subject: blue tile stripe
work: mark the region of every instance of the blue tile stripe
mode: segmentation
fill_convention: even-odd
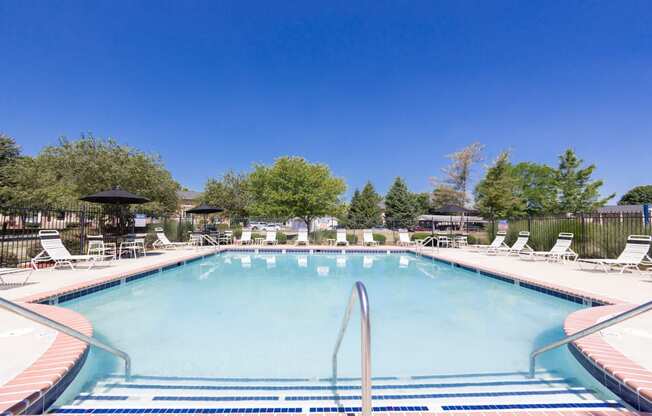
[[[264,386],[244,386],[240,385],[236,386],[224,385],[182,385],[130,383],[126,384],[120,383],[109,383],[104,386],[111,388],[144,389],[187,390],[207,390],[262,391],[289,391],[293,390],[310,391],[332,391],[334,387],[330,385]],[[548,384],[552,382],[567,382],[568,380],[560,378],[558,379],[490,381],[447,383],[394,384],[373,385],[373,390],[392,389],[446,388],[459,387],[498,386],[513,386]],[[356,385],[342,385],[335,388],[338,390],[360,390],[360,386]]]
[[[189,413],[205,413],[209,414],[228,413],[301,413],[303,408],[122,408],[118,409],[112,408],[55,408],[48,413],[67,414],[104,414],[127,413],[131,414],[168,413],[176,414]]]
[[[553,390],[545,390],[490,392],[474,392],[452,393],[417,394],[399,395],[373,395],[372,400],[392,400],[415,399],[457,398],[470,397],[492,397],[515,396],[548,395],[568,394],[593,393],[591,389],[557,389]],[[356,395],[344,396],[334,396],[287,396],[284,400],[293,401],[306,401],[329,400],[361,400],[361,396]]]
[[[504,404],[482,405],[443,405],[442,410],[447,411],[470,410],[499,410],[522,409],[549,409],[572,408],[582,409],[591,408],[625,408],[622,404],[614,402],[601,402],[597,403],[546,403],[524,404]]]
[[[129,396],[115,395],[78,395],[75,400],[109,400],[113,401],[128,400]]]
[[[358,413],[362,411],[361,407],[311,407],[309,410],[310,413]],[[377,412],[402,411],[400,412],[419,411],[427,411],[429,410],[427,406],[382,406],[376,407],[372,407],[372,411]]]
[[[157,401],[278,401],[280,396],[154,396],[152,400]]]

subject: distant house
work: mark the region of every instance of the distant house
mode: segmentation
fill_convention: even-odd
[[[194,207],[199,204],[202,197],[204,193],[193,191],[177,191],[177,196],[179,200],[179,207],[177,213],[178,219],[190,219],[190,214],[185,213],[187,210]]]
[[[597,213],[602,214],[614,215],[615,214],[624,214],[629,215],[638,214],[643,215],[644,205],[607,205],[597,209]]]

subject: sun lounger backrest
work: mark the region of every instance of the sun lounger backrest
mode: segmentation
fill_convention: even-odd
[[[63,244],[59,232],[55,230],[41,230],[38,234],[41,244],[43,248],[46,252],[48,256],[54,260],[66,259],[71,257],[71,255],[67,248]]]
[[[165,234],[162,229],[156,229],[156,235],[159,241],[166,245],[170,245],[171,243],[170,241]]]
[[[410,242],[408,230],[399,230],[399,241],[402,243],[408,243]]]
[[[530,234],[528,231],[521,231],[516,241],[511,248],[511,250],[516,251],[520,251],[524,249],[528,242]]]
[[[346,230],[344,229],[338,229],[336,235],[336,242],[347,242],[346,235]]]
[[[574,235],[573,233],[560,233],[556,242],[552,248],[551,247],[550,253],[555,254],[562,254],[567,252],[570,248]]]
[[[251,230],[243,230],[242,233],[241,237],[241,241],[251,241],[251,234],[252,234]]]
[[[374,242],[374,240],[372,232],[370,230],[366,230],[364,231],[363,232],[363,242],[365,243],[370,242]]]
[[[307,230],[299,230],[298,233],[297,240],[300,241],[304,242],[308,241],[308,234]]]
[[[267,231],[266,236],[266,241],[276,241],[276,231]]]
[[[630,235],[627,240],[627,243],[623,251],[617,259],[619,262],[631,264],[638,264],[643,260],[649,251],[652,237],[644,235]]]
[[[502,246],[506,237],[506,232],[504,231],[498,231],[494,239],[490,245],[491,248],[498,248]]]

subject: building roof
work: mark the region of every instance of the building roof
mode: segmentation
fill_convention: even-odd
[[[603,214],[610,214],[631,213],[638,213],[643,214],[643,205],[607,205],[597,209],[597,212]]]
[[[193,191],[177,191],[177,196],[179,199],[186,200],[196,200],[202,197],[203,194],[201,192]]]

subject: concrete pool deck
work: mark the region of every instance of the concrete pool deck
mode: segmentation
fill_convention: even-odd
[[[539,283],[544,286],[559,288],[626,307],[652,299],[652,276],[629,273],[621,274],[579,270],[576,264],[563,265],[528,261],[502,256],[490,256],[458,249],[428,249],[424,253],[444,261],[476,268],[499,275],[508,276],[527,282]],[[30,284],[0,291],[0,296],[11,300],[23,302],[37,302],[65,293],[110,281],[176,264],[215,252],[216,248],[206,248],[151,252],[146,258],[119,261],[108,267],[99,267],[89,270],[82,268],[75,270],[45,270],[32,273]],[[53,347],[54,332],[28,320],[16,317],[5,311],[0,311],[1,332],[12,342],[3,342],[0,352],[16,358],[11,360],[0,360],[0,415],[10,400],[2,400],[3,394],[14,399],[15,394],[3,393],[7,382],[35,364]],[[648,379],[652,365],[652,317],[648,314],[610,328],[599,337],[618,353],[617,359],[623,356],[637,364],[644,372],[634,371],[637,389],[652,396],[652,376]],[[271,247],[253,246],[222,246],[220,250],[241,248],[290,250],[294,249],[333,250],[334,246],[277,246]],[[367,248],[351,246],[349,250],[363,251],[368,250],[406,250],[406,247],[386,246]],[[580,322],[587,325],[595,319],[603,319],[594,313],[589,321],[585,316],[568,327],[576,329]],[[605,314],[615,312],[609,309]],[[337,246],[338,250],[347,248]]]

